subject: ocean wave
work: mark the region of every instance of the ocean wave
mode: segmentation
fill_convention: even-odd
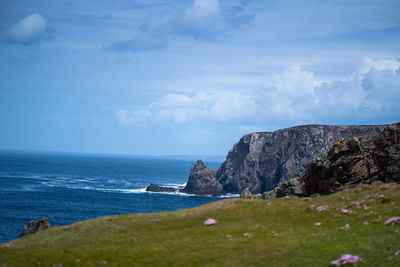
[[[117,193],[132,194],[156,194],[171,195],[187,197],[199,196],[194,194],[190,194],[178,191],[174,192],[156,192],[146,191],[146,187],[144,188],[138,188],[134,189],[128,188],[109,188],[99,187],[87,186],[65,185],[63,186],[69,189],[80,190],[91,190],[105,192]],[[225,194],[227,195],[217,196],[217,197],[218,198],[232,198],[239,197],[239,195],[237,194]],[[42,184],[46,184],[47,186],[54,187],[59,185],[43,182],[42,183]],[[216,197],[211,195],[203,195],[200,197]]]
[[[195,196],[197,197],[199,195],[185,193],[183,192],[178,191],[174,192],[156,192],[146,191],[146,188],[143,188],[139,189],[113,189],[108,191],[118,191],[122,193],[131,193],[158,194],[172,195],[185,196]],[[240,196],[239,194],[231,194],[230,193],[223,195],[219,196],[207,195],[201,195],[201,197],[208,197],[227,198],[236,198]]]
[[[21,179],[26,179],[43,180],[49,180],[49,178],[45,176],[34,174],[27,173],[11,172],[0,172],[0,177],[6,178]]]
[[[198,195],[185,193],[180,191],[182,189],[186,186],[186,183],[160,183],[160,186],[165,187],[171,187],[176,189],[178,191],[172,192],[156,192],[146,191],[146,187],[140,187],[138,186],[143,186],[143,183],[138,183],[135,185],[140,188],[131,188],[136,186],[128,181],[124,180],[109,179],[105,181],[99,181],[92,179],[87,179],[81,178],[77,179],[66,177],[58,177],[54,179],[47,179],[41,182],[41,184],[50,187],[61,187],[70,189],[75,190],[89,190],[105,192],[113,193],[134,194],[159,194],[179,196],[189,197]],[[227,195],[217,196],[218,198],[234,198],[240,196],[237,194],[225,194]],[[202,197],[216,197],[211,195],[202,195]]]
[[[165,187],[181,188],[185,187],[186,185],[186,183],[164,183],[160,184],[160,186]]]

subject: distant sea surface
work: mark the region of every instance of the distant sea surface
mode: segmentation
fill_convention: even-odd
[[[17,238],[26,223],[47,216],[51,225],[67,225],[80,221],[108,215],[170,211],[198,206],[222,199],[214,197],[203,197],[184,194],[164,193],[151,193],[145,192],[145,188],[151,183],[174,187],[184,184],[187,180],[193,161],[116,156],[43,153],[0,152],[0,243]],[[205,162],[211,168],[219,168],[220,162]]]

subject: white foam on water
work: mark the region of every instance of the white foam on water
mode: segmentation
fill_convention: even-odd
[[[185,193],[180,191],[182,189],[186,186],[186,183],[181,184],[175,183],[165,183],[160,185],[163,187],[172,187],[178,190],[174,192],[154,192],[146,191],[146,187],[142,188],[112,188],[100,182],[98,186],[95,185],[96,181],[92,179],[75,179],[64,177],[57,177],[56,179],[48,180],[40,183],[49,187],[63,187],[71,189],[80,190],[92,190],[96,191],[109,192],[129,194],[160,194],[180,196],[196,196],[198,195]],[[216,197],[218,198],[235,198],[240,196],[237,194],[229,194]],[[215,197],[217,196],[207,195],[202,195],[202,197]],[[120,182],[114,185],[121,184],[121,180]],[[111,179],[106,182],[112,181]]]
[[[238,194],[231,194],[229,193],[225,195],[218,196],[218,198],[237,198],[241,196]]]
[[[146,188],[140,188],[138,189],[102,189],[102,191],[112,191],[122,193],[146,193]]]

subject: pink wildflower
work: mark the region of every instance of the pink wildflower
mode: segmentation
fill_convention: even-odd
[[[319,206],[315,209],[320,212],[325,210],[329,207],[326,205],[322,205],[324,206]]]
[[[204,226],[210,226],[216,224],[216,220],[211,218],[207,219],[204,223]]]
[[[318,226],[322,225],[321,224],[320,222],[317,222],[313,225]]]
[[[253,235],[254,234],[250,233],[247,232],[242,235],[249,238],[251,238],[253,237]]]
[[[393,217],[389,219],[384,222],[384,225],[386,225],[394,223],[400,223],[400,217]]]
[[[350,254],[343,254],[339,259],[332,261],[331,260],[331,265],[335,265],[338,266],[346,264],[356,264],[359,259],[360,259],[359,256],[354,256]]]
[[[343,214],[347,214],[349,211],[346,209],[342,208],[342,212]]]
[[[346,224],[346,225],[339,228],[343,231],[346,231],[350,229],[350,225],[349,224]]]

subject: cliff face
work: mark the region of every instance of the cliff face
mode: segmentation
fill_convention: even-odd
[[[400,122],[386,126],[382,133],[366,141],[361,141],[356,138],[345,142],[338,142],[325,154],[313,160],[305,175],[300,180],[304,183],[307,194],[310,195],[314,193],[324,194],[328,194],[340,191],[346,188],[355,186],[359,184],[369,184],[376,181],[389,182],[400,182]]]
[[[216,176],[216,181],[221,184],[225,193],[240,193],[244,188],[249,188],[251,193],[255,194],[271,190],[281,183],[303,175],[313,159],[322,154],[327,152],[332,145],[339,141],[351,139],[354,137],[364,140],[369,139],[379,133],[383,130],[383,126],[337,126],[315,125],[304,125],[280,130],[273,132],[264,132],[248,134],[241,138],[239,142],[230,150],[225,161],[218,170]]]

